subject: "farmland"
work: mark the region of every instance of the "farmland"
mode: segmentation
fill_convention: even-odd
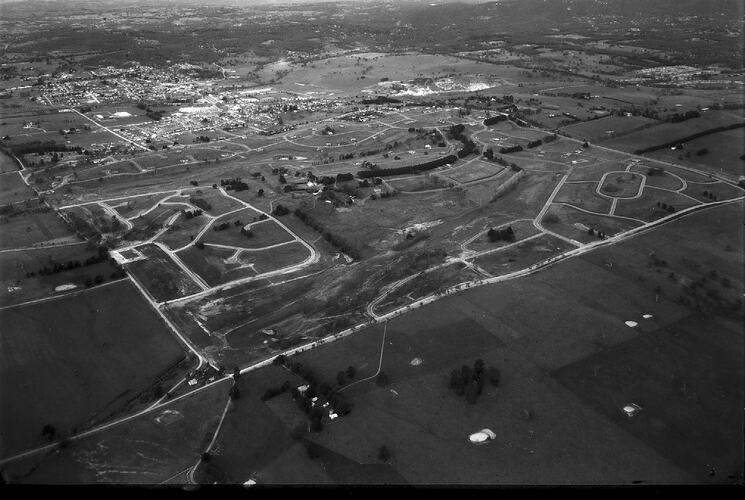
[[[40,431],[45,424],[52,424],[61,435],[68,435],[93,423],[102,421],[144,396],[161,377],[166,377],[185,357],[183,349],[130,282],[122,281],[81,293],[31,305],[0,309],[0,319],[3,325],[2,373],[3,393],[7,411],[2,412],[3,457],[44,442]],[[40,396],[29,400],[30,393]]]
[[[274,4],[181,2],[149,5],[28,1],[3,4],[3,49],[0,53],[0,368],[4,410],[0,423],[0,483],[29,483],[186,485],[189,490],[202,484],[487,485],[729,484],[742,482],[743,317],[743,84],[741,7],[736,0],[721,0],[714,9],[700,1],[626,0],[621,4],[588,0],[484,2],[350,2]]]

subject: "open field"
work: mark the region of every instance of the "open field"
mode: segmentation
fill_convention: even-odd
[[[175,338],[130,282],[124,281],[46,302],[0,310],[0,320],[4,326],[2,340],[2,390],[5,409],[2,413],[2,455],[8,456],[44,442],[41,433],[43,425],[50,424],[63,436],[115,413],[134,399],[138,398],[171,369],[184,359],[184,351]]]
[[[639,116],[612,116],[579,123],[567,126],[562,128],[562,133],[574,137],[589,141],[594,142],[620,136],[638,129],[643,129],[658,123],[656,120]]]
[[[58,264],[66,264],[72,261],[82,262],[91,257],[99,255],[96,249],[87,249],[85,243],[64,246],[30,249],[0,253],[0,305],[15,304],[54,295],[56,287],[65,286],[68,290],[72,287],[79,290],[91,285],[97,277],[105,282],[109,281],[116,268],[107,259],[103,262],[45,275],[38,274],[43,269]],[[34,272],[34,276],[27,275]]]
[[[730,482],[742,472],[743,449],[734,437],[742,432],[743,421],[740,409],[743,393],[742,386],[726,382],[745,375],[742,364],[742,339],[737,326],[696,317],[688,317],[666,328],[632,340],[563,368],[554,373],[558,381],[620,428],[652,447],[655,451],[691,474],[695,481]],[[632,421],[620,409],[631,401],[642,407],[642,412]]]
[[[638,286],[626,281],[600,305],[595,297],[607,284],[598,278],[605,272],[579,262],[562,271],[558,267],[530,279],[472,290],[444,300],[445,304],[430,305],[389,322],[383,346],[382,369],[391,381],[387,387],[377,387],[371,379],[343,391],[353,403],[352,414],[331,423],[313,440],[360,463],[374,462],[375,450],[385,444],[394,456],[393,466],[408,482],[479,483],[507,484],[544,482],[591,483],[646,481],[685,481],[688,476],[640,442],[627,440],[625,433],[543,374],[548,366],[560,366],[636,335],[620,321],[635,311],[648,310],[642,305],[649,292],[632,300],[629,292]],[[381,351],[382,327],[377,326],[328,346],[300,355],[297,360],[314,370],[321,380],[334,380],[336,372],[350,364],[358,369],[354,382],[376,374]],[[498,389],[487,384],[475,407],[456,397],[447,386],[450,370],[473,362],[477,357],[500,369],[503,378]],[[490,427],[498,436],[493,444],[475,448],[467,442],[468,434],[484,427]],[[668,313],[664,324],[681,317],[682,311],[668,303],[655,306]],[[563,277],[577,273],[593,277],[579,286],[568,286]],[[527,422],[519,416],[527,408],[533,416]],[[571,455],[571,471],[566,461],[555,457]],[[598,441],[592,435],[605,436]]]
[[[19,173],[6,173],[1,175],[0,176],[0,205],[19,202],[31,199],[36,198],[36,194],[24,182]]]
[[[721,126],[726,126],[739,121],[725,111],[711,111],[703,112],[701,117],[675,123],[664,123],[603,142],[604,146],[629,152],[677,140],[698,132]]]
[[[20,248],[51,243],[63,240],[73,242],[80,241],[73,234],[63,220],[54,211],[48,210],[47,211],[29,212],[0,216],[0,249]]]
[[[18,163],[10,156],[4,153],[0,153],[0,173],[5,173],[12,172],[20,170],[19,169]]]
[[[70,443],[66,448],[30,458],[7,466],[5,471],[15,482],[45,484],[160,484],[196,463],[215,431],[227,394],[227,384],[222,384],[212,390],[206,390],[107,430]]]
[[[646,154],[652,158],[697,168],[717,174],[725,174],[737,178],[745,172],[745,163],[742,159],[742,155],[745,154],[745,127],[733,130],[711,134],[685,143],[685,150],[676,150],[664,149]],[[704,150],[708,151],[704,154],[698,155]]]

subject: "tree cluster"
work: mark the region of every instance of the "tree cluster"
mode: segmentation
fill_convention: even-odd
[[[277,204],[274,208],[272,212],[273,216],[282,216],[290,213],[289,209],[283,205],[279,204]]]
[[[237,191],[241,191],[249,189],[249,186],[238,177],[234,179],[220,179],[220,185],[225,187],[226,191],[232,190]]]
[[[212,210],[212,206],[205,200],[201,198],[192,197],[189,199],[189,203],[196,206],[205,211],[210,211]]]
[[[502,229],[498,229],[492,228],[488,231],[487,236],[491,242],[504,241],[510,242],[515,241],[515,234],[511,226],[507,226],[509,227]]]
[[[472,369],[467,365],[463,365],[460,370],[456,369],[451,372],[450,382],[450,386],[456,393],[459,397],[465,395],[466,399],[471,405],[477,402],[478,397],[482,392],[486,377],[493,386],[498,386],[501,379],[500,371],[494,367],[490,367],[487,371],[483,360],[477,358]]]

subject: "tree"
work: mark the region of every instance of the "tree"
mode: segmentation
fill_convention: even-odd
[[[337,377],[336,377],[338,385],[340,386],[344,385],[344,384],[346,380],[346,374],[344,371],[340,371],[337,373]]]
[[[320,457],[321,453],[322,450],[320,446],[315,443],[311,442],[309,442],[307,446],[307,453],[310,459],[315,459],[319,457]]]
[[[387,447],[383,445],[379,448],[377,456],[378,460],[382,462],[387,462],[389,461],[391,457],[391,453]]]
[[[240,398],[240,391],[237,385],[232,385],[230,391],[229,390],[229,395],[231,399],[235,400]]]
[[[41,434],[43,437],[50,441],[54,439],[57,435],[57,431],[55,427],[51,424],[46,424],[43,428]]]
[[[385,372],[381,371],[376,379],[376,383],[379,387],[383,387],[387,385],[388,385],[389,381],[388,377]]]
[[[293,439],[298,440],[303,438],[307,432],[307,425],[302,423],[300,423],[294,427],[290,433],[290,435]]]
[[[238,381],[238,378],[239,380],[241,374],[240,372],[240,368],[236,366],[233,371],[233,377],[234,381]]]
[[[481,359],[477,359],[474,364],[474,369],[476,377],[480,377],[484,370],[485,362]]]
[[[494,367],[490,367],[488,373],[489,379],[492,385],[495,386],[499,386],[501,378],[501,375],[500,370]]]
[[[356,374],[356,370],[354,366],[349,366],[346,371],[346,374],[348,378],[352,379],[354,378]]]
[[[319,432],[323,430],[323,424],[320,418],[313,418],[311,421],[310,430],[313,432]]]
[[[476,381],[472,381],[468,386],[466,393],[466,399],[469,404],[474,404],[477,402],[478,394],[478,385]]]

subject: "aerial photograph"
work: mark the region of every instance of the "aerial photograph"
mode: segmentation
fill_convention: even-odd
[[[745,438],[745,104],[743,46],[744,0],[0,0],[0,485],[118,485],[150,490],[203,491],[215,485],[239,489],[401,487],[505,489],[558,487],[654,489],[674,485],[743,487]]]

